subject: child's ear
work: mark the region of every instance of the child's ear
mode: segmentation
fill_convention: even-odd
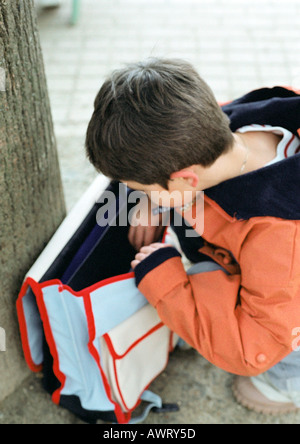
[[[170,178],[172,179],[179,178],[184,178],[189,184],[191,186],[195,188],[198,185],[199,179],[198,175],[194,172],[190,170],[184,169],[186,170],[181,170],[177,172],[171,174]]]

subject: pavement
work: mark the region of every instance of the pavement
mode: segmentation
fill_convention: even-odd
[[[94,170],[85,157],[84,148],[85,131],[92,112],[93,101],[104,79],[111,71],[127,63],[152,56],[177,57],[190,61],[210,85],[219,101],[226,101],[259,87],[277,85],[290,85],[300,88],[300,29],[299,25],[300,9],[299,0],[225,0],[82,0],[79,21],[75,26],[70,26],[71,0],[63,0],[61,8],[40,11],[38,20],[58,149],[66,202],[69,211],[96,175]],[[299,424],[300,412],[276,417],[271,417],[254,413],[238,405],[233,398],[231,387],[234,376],[214,367],[193,350],[185,351],[176,351],[171,355],[168,367],[153,384],[151,388],[160,394],[166,402],[177,402],[180,406],[180,412],[157,415],[152,412],[144,423],[151,424]],[[65,410],[52,404],[49,396],[41,388],[41,374],[31,376],[23,382],[17,390],[0,404],[0,424],[81,424],[82,422]]]

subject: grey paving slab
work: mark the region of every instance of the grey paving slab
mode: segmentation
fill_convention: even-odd
[[[300,85],[299,36],[299,2],[295,0],[280,2],[276,0],[257,0],[249,2],[242,0],[205,0],[199,1],[185,0],[82,0],[80,20],[74,28],[69,25],[71,2],[64,0],[60,9],[42,12],[39,17],[40,30],[59,151],[65,161],[61,163],[68,209],[75,203],[87,182],[94,177],[92,169],[87,166],[83,150],[84,132],[91,113],[93,100],[105,77],[110,71],[132,61],[136,61],[150,56],[179,57],[192,62],[213,89],[218,100],[226,101],[257,87],[277,84]],[[74,154],[67,161],[66,144],[77,146],[76,162],[72,161]],[[89,177],[82,177],[80,161]],[[71,186],[73,172],[77,187]]]

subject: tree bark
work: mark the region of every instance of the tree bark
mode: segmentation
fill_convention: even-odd
[[[15,310],[15,301],[24,276],[65,216],[65,208],[50,107],[33,0],[0,0],[0,83],[0,141],[0,327],[5,329],[6,337],[6,352],[0,352],[0,400],[13,391],[28,374],[21,349]]]

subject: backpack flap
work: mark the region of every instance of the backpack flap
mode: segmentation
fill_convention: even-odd
[[[130,412],[134,410],[140,402],[141,397],[143,393],[154,379],[164,370],[167,365],[170,347],[171,332],[160,320],[155,309],[151,305],[146,305],[126,320],[111,330],[110,332],[99,338],[102,362],[102,367],[109,382],[112,392],[112,397],[121,407],[123,412]]]

